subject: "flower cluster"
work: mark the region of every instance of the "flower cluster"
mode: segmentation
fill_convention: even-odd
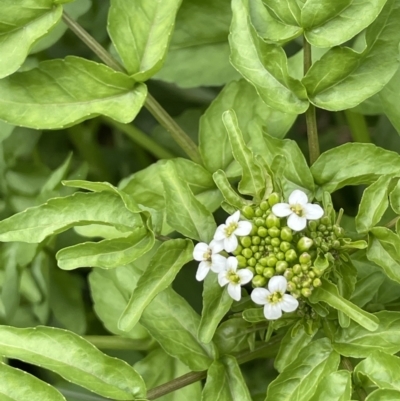
[[[200,262],[196,276],[197,281],[203,280],[210,270],[218,274],[218,281],[221,286],[227,286],[228,293],[236,301],[241,300],[241,286],[251,282],[253,289],[250,295],[253,302],[264,306],[264,314],[267,319],[272,320],[280,318],[283,312],[293,312],[299,307],[299,297],[308,298],[314,288],[322,284],[320,277],[324,272],[313,265],[317,255],[316,241],[325,244],[325,235],[311,233],[306,221],[320,227],[319,220],[324,216],[324,211],[320,205],[309,203],[306,193],[296,189],[289,197],[288,203],[282,203],[278,193],[272,193],[267,199],[257,206],[247,206],[241,211],[246,220],[240,220],[241,213],[237,211],[218,227],[210,244],[200,243],[196,245],[193,253],[194,259]],[[326,228],[326,233],[333,234]]]

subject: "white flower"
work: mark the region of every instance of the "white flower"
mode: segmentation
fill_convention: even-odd
[[[241,299],[241,285],[247,284],[253,278],[253,274],[250,270],[246,268],[237,270],[238,260],[234,257],[228,257],[226,265],[225,270],[219,273],[218,277],[218,281],[221,287],[222,287],[228,284],[227,290],[229,295],[235,300],[238,301]]]
[[[193,253],[193,257],[196,261],[200,261],[200,263],[196,275],[196,279],[201,282],[206,276],[210,270],[217,273],[225,269],[226,262],[226,258],[218,253],[224,249],[222,243],[213,240],[209,245],[205,243],[198,243],[194,248]]]
[[[251,299],[257,304],[264,305],[264,316],[269,320],[274,320],[279,319],[282,315],[282,311],[287,312],[292,312],[296,310],[299,304],[297,300],[292,296],[288,294],[285,294],[287,287],[287,281],[284,276],[273,276],[269,281],[268,286],[268,290],[264,288],[255,288],[251,294]]]
[[[325,212],[320,205],[308,203],[307,195],[302,190],[294,190],[289,197],[288,202],[290,203],[281,203],[275,204],[272,208],[272,212],[278,217],[285,217],[289,216],[287,222],[288,226],[295,231],[300,231],[305,228],[308,220],[315,220],[321,218]]]
[[[228,252],[232,252],[236,249],[238,245],[238,241],[236,236],[245,236],[251,233],[252,228],[252,224],[248,221],[239,221],[240,215],[240,211],[236,211],[234,214],[228,217],[225,224],[221,224],[217,229],[214,236],[214,240],[223,241],[223,245],[224,249]]]

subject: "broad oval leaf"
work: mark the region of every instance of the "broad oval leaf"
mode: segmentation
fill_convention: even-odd
[[[143,381],[139,374],[124,361],[107,356],[81,337],[69,331],[47,327],[27,328],[23,329],[5,326],[0,326],[0,353],[9,358],[19,359],[25,362],[38,365],[53,371],[70,381],[103,396],[120,400],[145,399],[146,389]]]
[[[0,102],[0,119],[13,124],[38,129],[49,129],[64,128],[99,115],[105,115],[123,123],[131,122],[140,110],[143,105],[147,95],[147,87],[143,84],[138,84],[131,78],[104,65],[69,55],[65,60],[51,60],[40,63],[39,67],[25,72],[19,72],[0,81],[0,91],[2,95]]]
[[[61,393],[53,387],[30,374],[22,370],[16,369],[2,363],[0,363],[0,399],[3,401],[65,401],[65,399]]]
[[[369,394],[365,401],[398,401],[400,398],[400,391],[387,389],[379,389]]]
[[[376,20],[366,31],[366,48],[360,53],[348,47],[336,47],[330,50],[317,61],[311,67],[302,81],[307,90],[310,101],[317,106],[329,110],[341,110],[353,107],[380,91],[390,80],[398,69],[399,63],[399,53],[400,31],[396,28],[400,22],[400,4],[395,0],[388,0],[380,15]]]
[[[315,392],[318,384],[324,377],[336,371],[339,364],[340,358],[339,354],[333,350],[330,342],[327,338],[323,338],[312,343],[312,345],[305,348],[301,351],[296,359],[289,365],[280,374],[268,387],[267,396],[265,401],[286,401],[291,399],[295,399],[299,401],[309,401],[311,397]]]
[[[129,0],[112,0],[108,17],[108,31],[115,47],[121,58],[128,72],[137,81],[145,81],[153,75],[161,68],[167,52],[173,29],[176,15],[182,0],[155,0],[151,1],[143,0],[138,0],[133,2]]]
[[[372,332],[351,321],[349,328],[340,328],[336,334],[333,346],[336,351],[343,355],[356,358],[367,358],[373,351],[380,350],[389,354],[393,354],[400,351],[400,339],[399,335],[400,329],[400,312],[383,311],[375,314],[379,321],[378,329]]]
[[[33,45],[37,41],[56,25],[61,18],[63,10],[61,6],[54,6],[54,1],[50,0],[36,0],[33,7],[32,0],[22,0],[18,1],[10,0],[2,0],[1,9],[2,20],[0,23],[0,78],[3,78],[15,72],[23,63]]]
[[[149,265],[139,279],[127,305],[119,320],[119,329],[125,331],[130,331],[138,322],[144,310],[155,297],[159,293],[166,289],[173,281],[181,268],[193,258],[193,244],[191,240],[178,239],[174,239],[165,242],[159,247],[151,260]]]
[[[106,192],[96,193],[78,193],[62,198],[55,198],[42,205],[28,209],[0,222],[0,240],[4,242],[17,241],[32,243],[38,243],[44,240],[48,236],[62,232],[76,225],[84,225],[93,223],[97,223],[114,226],[122,231],[130,231],[143,224],[140,214],[134,214],[126,209],[121,199],[117,196]]]
[[[400,88],[400,67],[397,71],[392,78],[388,83],[378,94],[378,101],[380,100],[381,104],[382,112],[386,114],[392,124],[396,129],[399,134],[400,132],[400,116],[398,110],[396,106],[399,101],[399,96],[397,88]],[[374,108],[374,109],[376,113],[376,108]]]
[[[395,213],[399,215],[400,213],[400,180],[398,181],[397,181],[396,185],[390,194],[390,202],[391,206]]]
[[[351,372],[342,370],[339,371],[334,372],[327,376],[319,383],[316,391],[314,395],[309,401],[351,401],[352,389]]]
[[[293,0],[264,0],[265,5],[270,8],[270,9],[277,19],[289,25],[300,25],[301,10],[300,6],[299,1]]]
[[[280,111],[299,114],[305,112],[310,104],[306,99],[306,90],[300,82],[289,76],[287,65],[287,58],[284,51],[279,45],[265,43],[257,34],[255,29],[250,22],[249,11],[249,0],[233,0],[232,4],[233,16],[229,38],[231,49],[231,61],[234,66],[243,76],[247,80],[254,85],[258,93],[264,102],[271,107]]]

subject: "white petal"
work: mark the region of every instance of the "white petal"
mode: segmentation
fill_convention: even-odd
[[[214,235],[214,240],[219,241],[224,240],[226,237],[226,231],[225,233],[226,225],[224,224],[222,224],[218,226]]]
[[[308,198],[306,194],[302,191],[297,189],[298,190],[294,190],[289,197],[288,201],[290,205],[296,205],[294,204],[304,205],[308,203]]]
[[[265,305],[268,301],[267,302],[267,297],[271,294],[269,293],[271,292],[264,288],[255,288],[251,293],[251,298],[254,303],[261,305]]]
[[[227,270],[231,271],[236,272],[238,264],[238,261],[236,257],[235,257],[232,256],[227,258],[226,266],[226,270]]]
[[[230,283],[230,282],[227,277],[226,271],[223,271],[218,274],[218,282],[221,287],[225,286],[226,284]]]
[[[284,294],[282,301],[280,302],[280,306],[283,311],[286,312],[292,312],[296,310],[298,308],[299,304],[298,300],[296,299],[292,296],[288,294]]]
[[[198,281],[202,281],[207,275],[210,270],[210,267],[208,263],[206,262],[201,262],[199,265],[199,266],[196,273],[196,280]]]
[[[239,301],[241,298],[241,288],[239,284],[230,283],[228,286],[228,293],[234,300]]]
[[[214,240],[212,240],[209,245],[209,247],[214,255],[222,251],[223,249],[223,241],[219,240],[220,241]]]
[[[291,209],[290,210],[290,205],[286,203],[278,203],[273,206],[272,209],[273,214],[274,214],[278,217],[286,217],[293,213]]]
[[[300,217],[294,213],[290,215],[287,221],[287,225],[293,230],[295,231],[299,231],[303,230],[306,226],[307,221],[305,217]]]
[[[243,269],[239,269],[237,272],[237,274],[240,278],[240,284],[242,285],[246,284],[252,280],[253,276],[253,274],[249,269],[245,268]]]
[[[226,221],[226,225],[228,225],[232,223],[237,223],[239,221],[240,215],[240,211],[236,211],[233,215],[229,216]]]
[[[252,229],[252,223],[251,223],[248,221],[239,221],[238,223],[238,227],[234,232],[235,235],[242,236],[244,236],[249,235]]]
[[[271,293],[278,292],[285,293],[287,288],[287,281],[285,277],[283,276],[273,276],[269,281],[268,285],[268,289]]]
[[[208,252],[209,248],[208,244],[200,242],[194,247],[193,254],[193,258],[198,261],[202,261],[207,260],[204,258],[204,254]]]
[[[305,213],[305,218],[308,220],[315,220],[320,218],[323,216],[324,212],[323,208],[319,205],[315,204],[310,204],[310,203],[303,206],[303,209]]]
[[[238,245],[238,241],[235,235],[233,234],[228,237],[224,239],[224,248],[227,252],[231,252],[235,251]]]
[[[278,304],[274,304],[267,303],[264,307],[264,316],[269,320],[274,320],[278,319],[282,316],[282,312],[281,309]]]
[[[211,270],[216,273],[220,273],[222,271],[226,270],[226,268],[227,258],[223,256],[218,254],[213,254],[211,260]]]

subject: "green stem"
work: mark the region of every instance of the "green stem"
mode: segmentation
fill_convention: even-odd
[[[306,112],[306,120],[308,140],[310,163],[311,165],[316,161],[320,154],[318,135],[317,125],[316,118],[316,110],[314,105],[310,103],[309,107]],[[303,49],[304,57],[304,76],[312,65],[312,61],[311,46],[304,36],[304,45]]]
[[[109,125],[114,127],[128,136],[131,140],[144,149],[159,159],[167,159],[175,157],[171,152],[165,149],[150,137],[143,132],[132,124],[123,124],[116,121],[108,117],[101,118]]]
[[[394,218],[385,225],[385,227],[390,228],[394,227],[399,219],[400,219],[400,216],[398,216]]]
[[[345,110],[344,112],[346,119],[351,131],[352,137],[355,142],[368,143],[372,143],[368,127],[366,123],[365,118],[362,114],[353,112],[350,110]]]
[[[352,373],[354,369],[352,364],[349,358],[342,356],[341,362],[343,367]],[[365,401],[368,395],[366,391],[365,391],[363,387],[360,387],[355,385],[355,390],[357,393],[360,401]]]
[[[202,164],[201,158],[197,146],[192,140],[173,119],[155,99],[148,93],[145,104],[145,106],[157,121],[170,133],[172,137],[177,143],[193,161],[199,164]],[[123,66],[117,62],[103,46],[99,43],[79,24],[71,18],[65,11],[63,14],[63,20],[68,27],[108,66],[113,69],[120,72],[127,73]]]

